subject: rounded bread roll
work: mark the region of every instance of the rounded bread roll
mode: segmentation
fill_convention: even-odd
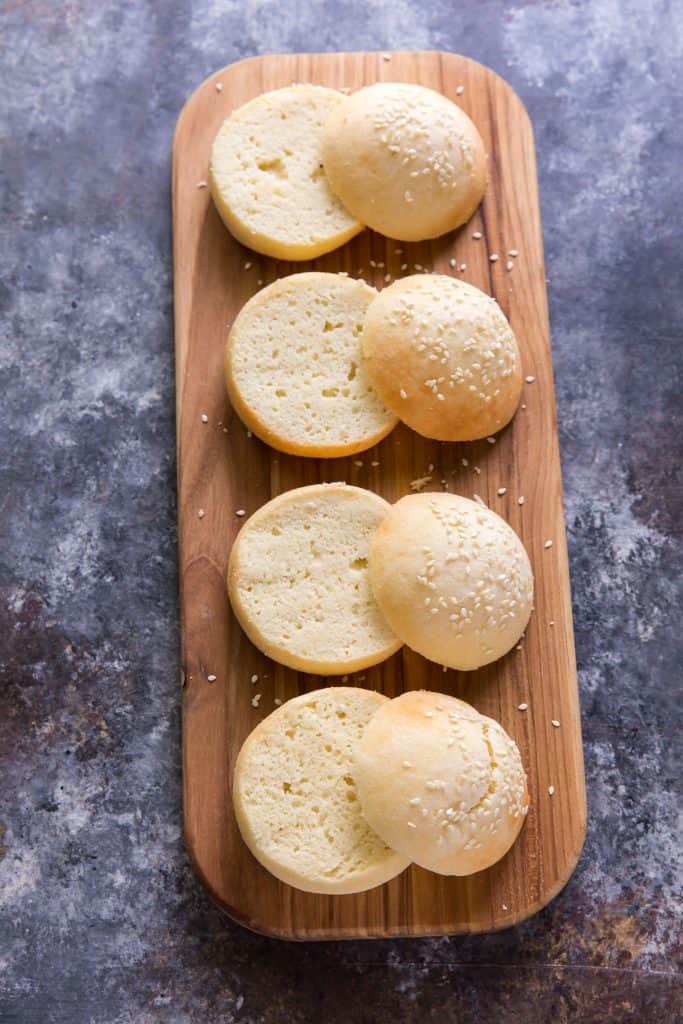
[[[397,417],[383,405],[368,380],[361,345],[363,322],[368,306],[377,293],[367,283],[336,274],[312,272],[287,276],[260,290],[242,308],[231,329],[226,349],[225,372],[230,401],[243,422],[260,438],[275,448],[292,454],[316,457],[339,457],[365,450],[383,439],[397,423]]]
[[[262,94],[235,110],[219,129],[211,150],[209,177],[212,196],[222,220],[238,241],[265,255],[285,260],[308,260],[328,252],[345,243],[364,228],[331,191],[322,167],[322,127],[329,113],[346,98],[341,92],[320,86],[297,85]]]
[[[236,820],[245,843],[258,861],[280,880],[307,892],[330,894],[357,893],[381,884],[398,875],[407,865],[407,859],[390,849],[369,827],[360,812],[352,771],[352,753],[372,715],[389,700],[378,693],[358,688],[336,686],[295,697],[264,719],[248,736],[239,753],[234,770],[233,799]]]
[[[529,559],[520,539],[508,524],[494,512],[464,497],[440,491],[408,495],[394,504],[375,532],[370,547],[370,576],[373,593],[389,626],[404,643],[425,657],[455,669],[472,671],[501,657],[517,643],[528,623],[533,603],[533,577]]]
[[[374,492],[343,484],[318,484],[288,491],[264,505],[245,522],[233,545],[228,566],[228,591],[237,620],[256,647],[278,662],[305,672],[329,675],[349,673],[383,661],[402,646],[382,617],[370,586],[368,567],[370,539],[391,506]]]
[[[472,285],[448,276],[422,274],[403,278],[381,291],[369,306],[362,334],[367,374],[382,402],[410,427],[422,435],[440,440],[463,441],[488,437],[507,424],[518,407],[522,385],[521,364],[517,341],[507,320],[496,301]]]
[[[521,829],[529,806],[526,778],[518,748],[499,723],[480,714],[463,702],[439,693],[416,691],[403,694],[379,708],[368,724],[355,750],[353,771],[362,812],[371,827],[393,849],[420,866],[444,875],[468,875],[493,865],[510,849]]]
[[[323,164],[332,189],[351,213],[374,230],[398,240],[413,241],[437,237],[465,223],[479,204],[486,186],[486,158],[481,138],[474,124],[461,109],[441,94],[419,85],[399,83],[378,83],[361,89],[333,108],[324,126],[322,146]]]

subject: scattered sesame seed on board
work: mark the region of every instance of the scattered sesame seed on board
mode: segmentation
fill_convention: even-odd
[[[560,724],[561,724],[559,720],[554,719],[550,721],[552,722],[551,723],[554,728],[560,728]]]
[[[493,253],[488,256],[490,262],[494,262],[498,261],[500,257],[497,253]]]
[[[393,250],[395,255],[400,255],[402,254],[404,250],[401,248],[396,248]]]
[[[257,708],[259,707],[259,703],[261,698],[261,694],[259,693],[254,695],[251,699],[251,703],[252,707]]]
[[[497,490],[497,495],[502,496],[507,492],[507,488],[505,487],[499,487]]]
[[[379,467],[380,463],[378,460],[373,460],[371,463],[371,467],[375,468]]]
[[[282,699],[276,697],[275,699],[274,697],[274,705],[277,707],[281,706],[283,702],[282,703]]]
[[[486,438],[487,442],[492,445],[496,443],[496,438],[492,436],[490,436]]]
[[[553,545],[553,541],[549,539],[550,540],[546,540],[544,544],[544,548],[547,549],[551,548]]]
[[[482,239],[483,235],[481,231],[477,231],[473,232],[472,237],[473,239],[478,240]]]
[[[362,460],[354,460],[354,466],[359,467],[357,468],[362,468],[364,464]]]
[[[205,424],[209,423],[209,419],[207,414],[203,413],[202,415],[201,413],[201,422]]]
[[[242,517],[246,515],[246,510],[242,509],[239,509],[235,511],[235,515],[238,517]]]
[[[416,824],[410,821],[407,821],[407,825],[409,828],[416,829]]]
[[[412,491],[417,492],[427,485],[432,479],[432,475],[428,475],[423,477],[417,478],[410,482],[410,487]]]
[[[407,263],[403,263],[400,268],[402,272],[408,269],[408,265]]]
[[[532,375],[528,375],[530,376],[526,376],[525,381],[528,383],[533,383],[536,378]]]
[[[204,180],[202,180],[197,183],[197,189],[203,189],[207,187],[207,182]]]
[[[548,624],[549,624],[550,627],[553,627],[555,624],[554,620],[550,620]]]
[[[525,498],[523,495],[518,498],[518,505],[522,506],[525,502]]]
[[[506,911],[508,910],[508,906],[505,904],[503,904],[501,905],[503,910]]]
[[[550,796],[553,796],[555,792],[555,787],[552,785],[551,784],[548,788],[548,792]]]
[[[199,519],[202,519],[205,515],[205,510],[202,508],[200,508],[197,513]]]
[[[399,390],[399,394],[401,399],[405,399],[407,398],[407,394],[405,390],[402,388]]]
[[[215,88],[217,92],[221,92],[223,89],[223,83],[220,82],[216,83]]]
[[[251,430],[247,430],[246,433],[247,438],[251,438],[252,437],[252,433]]]
[[[466,263],[462,263],[460,266],[460,271],[463,272],[467,269],[467,265]]]
[[[455,93],[458,96],[463,94],[464,92],[464,85],[461,84],[456,88]]]
[[[392,56],[388,53],[383,53],[381,58],[385,61],[390,61]]]
[[[467,459],[463,457],[462,459],[461,457],[461,463],[463,467],[468,467],[469,463]]]
[[[343,677],[342,675],[342,683],[344,683],[348,682],[348,675],[344,675]]]
[[[244,263],[244,270],[248,270],[252,268],[252,262],[248,261]]]
[[[251,677],[251,683],[254,684],[258,682],[259,676],[258,674],[254,673]]]
[[[474,472],[478,475],[481,475],[481,471],[480,467],[476,466],[473,467]]]
[[[518,710],[522,711],[526,711],[528,708],[528,704],[526,703],[520,703],[518,706]]]
[[[405,769],[410,769],[414,766],[413,765],[410,761],[404,760],[401,766]]]
[[[509,259],[506,263],[506,269],[507,271],[511,271],[513,269],[514,265],[513,261]]]
[[[389,283],[392,279],[392,274],[388,273],[384,275],[384,281],[385,283]]]
[[[483,507],[486,508],[488,507],[484,501],[479,494],[475,493],[474,492],[473,497],[473,498],[477,503],[478,504]]]
[[[513,258],[518,256],[520,252],[516,249],[511,249],[508,251],[508,255]]]
[[[451,268],[455,268],[457,263],[457,262],[454,258],[450,258],[452,259],[449,259],[449,264]]]
[[[207,674],[207,679],[210,683],[211,682],[215,681],[217,677],[216,676],[215,674],[209,674],[208,676]]]
[[[434,463],[429,463],[428,468],[427,466],[428,473],[432,473],[433,472],[435,468]]]
[[[521,408],[522,410],[526,410],[527,407],[525,403],[522,403]]]

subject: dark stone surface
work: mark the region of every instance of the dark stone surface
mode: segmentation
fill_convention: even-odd
[[[3,5],[3,181],[0,260],[2,429],[1,555],[0,1021],[39,1024],[373,1021],[643,1022],[655,1014],[682,1019],[681,987],[676,978],[681,903],[674,827],[680,768],[680,552],[674,529],[680,525],[681,153],[681,8],[661,0],[617,0],[452,4],[442,0],[377,0],[373,2],[140,2],[27,0]],[[187,94],[214,68],[260,51],[419,48],[457,49],[490,65],[511,81],[529,107],[537,134],[574,594],[590,814],[587,843],[578,870],[563,894],[536,918],[506,933],[472,938],[292,946],[248,934],[215,911],[191,873],[181,842],[169,188],[170,144],[175,118]]]

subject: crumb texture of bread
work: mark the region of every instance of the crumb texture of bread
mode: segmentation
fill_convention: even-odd
[[[388,703],[387,698],[375,692],[354,687],[332,687],[295,697],[264,719],[248,737],[239,753],[234,772],[233,801],[239,829],[250,851],[263,866],[282,881],[304,891],[325,894],[346,894],[364,891],[389,881],[407,867],[407,859],[390,849],[369,826],[361,814],[352,771],[353,752],[369,721],[379,708]]]
[[[343,674],[377,664],[397,651],[401,644],[381,614],[371,588],[368,567],[371,538],[391,507],[375,493],[345,484],[317,484],[288,491],[263,506],[246,521],[233,545],[228,566],[228,588],[232,607],[243,629],[258,648],[275,660],[300,671],[328,675]]]
[[[401,279],[379,293],[371,303],[364,323],[363,346],[368,376],[383,403],[418,434],[443,441],[468,441],[490,436],[504,427],[513,417],[519,403],[522,384],[521,361],[516,337],[496,301],[474,286],[446,275],[418,274]]]
[[[324,167],[333,190],[352,214],[374,230],[398,240],[415,241],[437,237],[465,223],[479,204],[486,188],[486,156],[479,132],[469,117],[453,102],[439,93],[419,85],[403,83],[377,83],[359,90],[331,109],[324,127],[322,147]]]
[[[361,345],[364,316],[377,293],[367,283],[336,274],[312,272],[287,276],[262,289],[245,304],[232,327],[227,343],[225,365],[227,390],[237,414],[254,433],[271,446],[291,454],[318,457],[339,457],[365,450],[383,439],[397,423],[397,416],[382,403],[368,379]]]
[[[370,825],[391,847],[421,867],[446,875],[469,875],[493,865],[509,850],[520,832],[529,807],[526,777],[518,747],[499,723],[478,713],[474,708],[447,695],[423,691],[411,691],[383,705],[372,718],[355,749],[353,770],[363,814]]]
[[[383,615],[396,635],[408,646],[430,660],[458,670],[473,670],[499,659],[517,643],[527,625],[533,606],[533,575],[528,555],[518,535],[498,514],[466,498],[445,492],[426,492],[406,496],[393,505],[373,536],[370,552],[370,577],[373,591]]]
[[[328,115],[345,98],[341,92],[320,86],[296,85],[264,93],[235,110],[219,129],[211,150],[209,180],[212,196],[221,218],[238,241],[265,255],[284,260],[308,260],[333,250],[363,230],[363,224],[350,214],[331,190],[322,166],[322,130]]]

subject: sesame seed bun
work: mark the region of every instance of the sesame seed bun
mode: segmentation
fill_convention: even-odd
[[[380,694],[360,688],[334,687],[307,693],[289,701],[268,716],[253,731],[242,746],[235,766],[233,790],[234,811],[242,837],[256,859],[280,880],[307,892],[330,894],[356,893],[375,887],[398,875],[407,865],[407,859],[392,850],[373,832],[361,814],[352,773],[352,752],[373,714],[389,700]]]
[[[395,239],[413,241],[436,237],[456,228],[467,221],[480,202],[486,185],[486,158],[481,138],[474,124],[461,109],[441,94],[418,85],[398,83],[378,83],[360,90],[333,107],[324,126],[322,144],[323,164],[332,189],[352,215],[375,230]]]
[[[225,369],[227,389],[234,409],[250,430],[271,446],[291,454],[314,457],[339,457],[360,452],[382,440],[397,423],[397,417],[384,406],[369,382],[362,353],[361,339],[364,317],[376,292],[369,284],[337,274],[311,272],[287,276],[258,291],[242,308],[231,329],[226,350]]]
[[[442,694],[418,691],[406,693],[378,708],[365,729],[354,753],[353,772],[363,815],[373,830],[394,850],[424,868],[446,875],[468,875],[493,865],[510,849],[521,829],[529,806],[526,778],[518,748],[499,723],[480,714],[463,702]]]
[[[362,230],[364,226],[347,211],[331,190],[322,168],[322,127],[330,112],[346,98],[336,90],[314,85],[297,85],[262,94],[235,110],[219,129],[211,150],[209,177],[212,196],[222,220],[238,241],[265,255],[284,260],[309,260],[337,248]]]
[[[518,536],[499,515],[464,497],[442,492],[428,492],[404,497],[393,506],[376,531],[370,547],[370,581],[380,609],[393,632],[412,649],[434,661],[458,670],[472,670],[498,659],[517,643],[527,624],[532,609],[533,579],[529,558]]]
[[[363,327],[363,347],[367,373],[382,403],[419,434],[440,440],[460,441],[489,437],[508,423],[518,407],[522,386],[521,363],[517,341],[507,320],[496,301],[472,285],[448,276],[419,274],[401,279],[379,293],[369,306]]]
[[[381,615],[370,585],[368,567],[370,539],[390,507],[386,501],[368,490],[343,484],[318,484],[287,491],[260,508],[245,523],[233,544],[228,567],[228,592],[235,615],[252,642],[268,656],[299,671],[327,675],[344,674],[379,663],[402,646]]]

